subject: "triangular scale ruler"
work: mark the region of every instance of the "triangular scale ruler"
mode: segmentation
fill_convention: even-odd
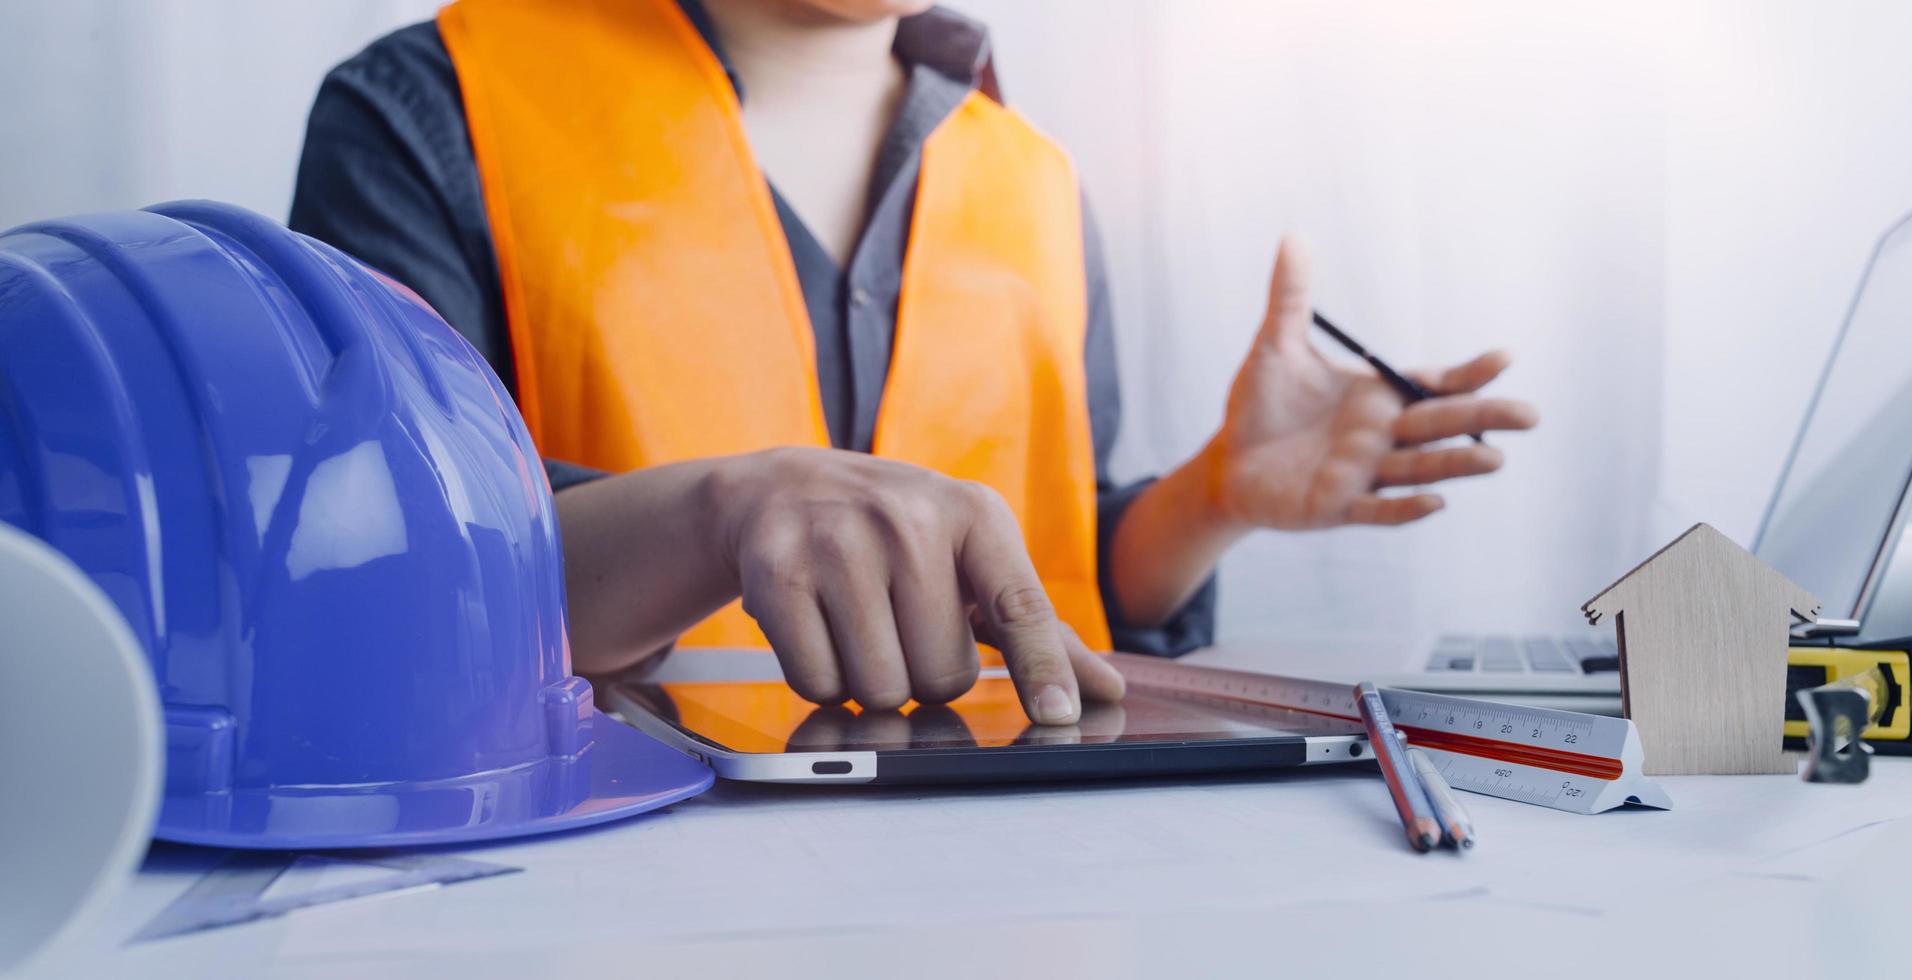
[[[1426,751],[1454,788],[1579,813],[1597,813],[1630,803],[1663,809],[1671,808],[1671,799],[1642,772],[1643,749],[1636,729],[1627,719],[1386,688],[1380,692],[1394,723],[1412,745]],[[1361,723],[1351,685],[1185,664],[1141,655],[1115,654],[1110,659],[1132,685],[1164,693],[1290,710]]]

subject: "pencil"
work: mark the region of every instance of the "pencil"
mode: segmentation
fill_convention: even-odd
[[[1442,838],[1441,826],[1422,786],[1407,757],[1405,747],[1393,725],[1377,688],[1372,683],[1363,682],[1355,688],[1355,700],[1368,734],[1371,748],[1375,755],[1410,844],[1415,850],[1424,852],[1439,844]]]
[[[1400,373],[1387,363],[1337,327],[1317,311],[1312,316],[1313,323],[1338,343],[1365,361],[1409,404],[1437,397],[1436,393],[1410,378]],[[1472,433],[1471,438],[1477,443],[1485,444],[1480,433]]]
[[[1419,777],[1439,821],[1449,838],[1457,847],[1470,848],[1475,844],[1474,833],[1468,813],[1458,800],[1447,782],[1426,752],[1418,748],[1410,747],[1407,751],[1414,771]]]

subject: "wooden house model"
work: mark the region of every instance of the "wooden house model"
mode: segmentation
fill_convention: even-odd
[[[1638,729],[1645,752],[1645,772],[1650,775],[1796,772],[1796,759],[1781,750],[1787,657],[1792,624],[1815,618],[1822,602],[1707,524],[1698,523],[1582,606],[1590,623],[1613,620],[1620,653],[1623,709]]]

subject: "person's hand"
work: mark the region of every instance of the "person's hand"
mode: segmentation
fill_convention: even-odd
[[[706,495],[720,546],[740,588],[743,606],[770,640],[790,686],[805,699],[826,705],[853,698],[865,709],[881,712],[898,708],[911,699],[928,704],[947,702],[969,690],[979,674],[978,640],[999,648],[1029,718],[1043,724],[1073,724],[1081,716],[1080,698],[1120,699],[1125,685],[1119,672],[1094,654],[1058,619],[1030,560],[1015,516],[997,493],[979,484],[955,480],[920,467],[845,451],[793,447],[737,456],[712,470]]]
[[[1274,271],[1265,321],[1231,388],[1224,424],[1205,450],[1211,500],[1222,518],[1238,526],[1307,529],[1352,524],[1399,525],[1425,517],[1444,506],[1441,496],[1426,491],[1391,497],[1379,491],[1489,473],[1503,465],[1499,449],[1476,443],[1429,446],[1452,437],[1535,426],[1538,412],[1526,402],[1474,395],[1507,367],[1509,356],[1496,350],[1442,371],[1412,376],[1440,396],[1404,407],[1401,396],[1365,365],[1345,365],[1325,360],[1311,344],[1308,259],[1298,241],[1284,237]]]

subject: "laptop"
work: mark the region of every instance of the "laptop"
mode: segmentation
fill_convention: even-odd
[[[1822,619],[1795,632],[1800,638],[1861,635],[1874,640],[1912,633],[1912,554],[1893,574],[1891,559],[1908,516],[1907,492],[1912,483],[1912,214],[1890,227],[1876,246],[1767,507],[1752,550],[1757,556],[1827,602]],[[1618,655],[1612,629],[1588,629],[1568,635],[1445,634],[1409,673],[1372,679],[1400,687],[1615,714],[1619,712]]]

